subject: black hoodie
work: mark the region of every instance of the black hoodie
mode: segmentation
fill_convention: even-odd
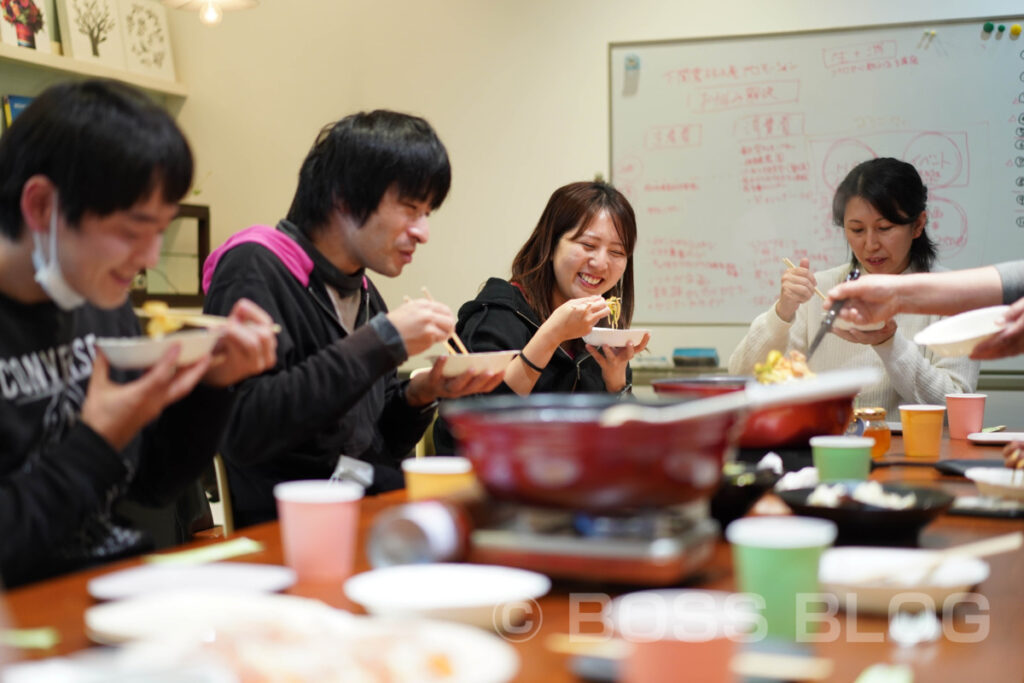
[[[464,304],[459,310],[456,331],[470,351],[477,352],[523,349],[540,327],[541,321],[519,288],[507,281],[499,278],[490,278],[475,299]],[[579,351],[573,357],[560,346],[537,380],[532,393],[603,393],[607,391],[600,366],[585,349],[580,339],[573,344]],[[439,453],[453,453],[454,442],[446,423],[439,417],[434,428],[435,450]],[[512,393],[512,389],[503,382],[492,393]],[[627,368],[627,383],[632,372]]]

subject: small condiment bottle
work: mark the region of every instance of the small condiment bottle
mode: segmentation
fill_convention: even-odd
[[[858,422],[862,425],[858,430],[863,436],[873,438],[875,443],[871,451],[871,457],[876,460],[880,459],[888,452],[891,442],[891,432],[886,419],[886,410],[881,407],[863,407],[856,409],[854,413],[855,423]]]
[[[457,502],[437,500],[431,500],[404,504],[386,509],[377,516],[372,526],[367,543],[367,554],[372,566],[377,568],[395,565],[458,561],[464,559],[468,551],[469,535],[474,524],[464,505]]]

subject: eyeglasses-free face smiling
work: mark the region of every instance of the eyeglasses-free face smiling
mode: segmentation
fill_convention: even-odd
[[[923,212],[915,219],[906,224],[898,225],[884,218],[871,203],[860,197],[854,196],[847,202],[844,215],[844,234],[858,261],[869,274],[900,274],[910,265],[910,251],[913,240],[920,236],[924,229],[926,217]]]
[[[577,229],[566,231],[560,239],[552,259],[556,283],[555,290],[552,294],[552,305],[556,307],[571,299],[604,294],[613,288],[620,280],[627,266],[628,255],[612,219],[607,210],[602,210],[593,219],[583,232],[577,235]]]

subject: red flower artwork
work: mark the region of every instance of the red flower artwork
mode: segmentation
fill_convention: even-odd
[[[33,0],[0,0],[4,18],[7,22],[17,26],[23,26],[33,33],[40,31],[43,27],[43,18],[42,13]]]

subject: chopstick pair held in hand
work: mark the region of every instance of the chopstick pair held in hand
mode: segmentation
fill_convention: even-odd
[[[451,356],[459,353],[466,354],[470,353],[467,348],[458,336],[453,330],[451,337],[446,340],[444,345],[446,350]],[[424,285],[421,289],[426,298],[430,301],[436,301]],[[406,295],[403,300],[407,303],[412,300]],[[453,344],[456,348],[452,348]]]
[[[785,258],[782,259],[787,267],[791,269],[799,267],[787,258],[783,257]],[[814,292],[823,300],[827,300],[827,297],[822,293],[820,289],[814,286]]]

